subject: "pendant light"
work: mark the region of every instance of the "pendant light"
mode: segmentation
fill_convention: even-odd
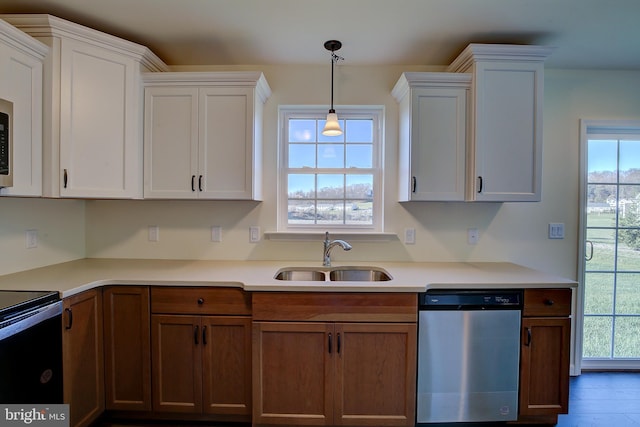
[[[334,40],[330,40],[324,43],[324,47],[331,52],[331,105],[322,134],[326,136],[337,136],[342,135],[343,131],[340,127],[337,116],[334,109],[333,102],[334,74],[334,66],[337,61],[343,58],[335,54],[335,51],[340,49],[342,45],[341,41]]]

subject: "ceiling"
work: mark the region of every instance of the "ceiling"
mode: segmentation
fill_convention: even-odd
[[[322,45],[328,39],[339,39],[343,44],[340,54],[348,65],[447,65],[470,43],[538,44],[557,47],[546,63],[549,68],[640,69],[640,1],[635,0],[178,0],[0,0],[0,13],[49,13],[147,46],[169,65],[244,65],[317,64],[329,61],[329,55]]]

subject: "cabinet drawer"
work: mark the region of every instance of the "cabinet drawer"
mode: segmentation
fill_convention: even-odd
[[[230,288],[192,287],[151,287],[151,309],[153,313],[180,314],[246,315],[251,314],[251,295],[240,289]]]
[[[417,322],[417,294],[409,293],[311,293],[267,292],[265,293],[255,293],[252,298],[253,302],[253,321],[345,321],[372,322]]]
[[[569,316],[571,313],[571,289],[526,289],[524,293],[524,301],[523,316]]]

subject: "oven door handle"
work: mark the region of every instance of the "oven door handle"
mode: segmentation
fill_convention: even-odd
[[[62,301],[59,301],[31,311],[20,316],[12,323],[0,328],[0,340],[6,339],[27,329],[56,316],[61,316],[62,312]]]

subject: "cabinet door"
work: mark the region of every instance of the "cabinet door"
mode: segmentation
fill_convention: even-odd
[[[42,196],[42,112],[43,66],[42,61],[5,46],[0,46],[2,84],[0,88],[0,98],[6,99],[13,102],[13,121],[12,125],[13,139],[13,151],[12,155],[13,173],[13,186],[0,189],[0,194],[5,195],[28,196]]]
[[[417,330],[415,324],[336,324],[336,350],[335,425],[413,426],[415,421],[415,394]]]
[[[412,88],[411,103],[411,162],[410,199],[416,201],[465,201],[465,169],[467,89],[462,88]]]
[[[218,87],[200,89],[199,115],[200,119],[199,174],[203,175],[203,184],[199,197],[210,199],[240,199],[249,200],[253,198],[253,180],[254,132],[253,127],[254,97],[252,88],[236,88]]]
[[[541,196],[542,124],[543,66],[541,62],[524,63],[512,62],[489,62],[476,64],[474,112],[475,116],[474,137],[475,173],[470,176],[470,188],[475,189],[475,193],[470,196],[479,201],[539,201]]]
[[[163,315],[151,315],[152,337],[153,410],[160,412],[202,413],[202,366],[201,349],[202,344],[200,318],[195,316]]]
[[[145,89],[144,162],[144,198],[170,198],[174,199],[195,198],[202,181],[197,169],[198,165],[198,89],[177,87],[153,87]]]
[[[336,351],[336,339],[332,324],[318,323],[253,322],[253,421],[254,425],[269,424],[302,425],[331,425],[333,421],[333,373],[330,352]]]
[[[251,415],[251,317],[218,317],[208,316],[202,318],[203,354],[203,390],[204,412],[212,414]]]
[[[135,60],[111,51],[66,38],[62,43],[61,54],[60,111],[61,115],[60,132],[60,195],[64,197],[90,197],[123,198],[140,196],[142,184],[141,155],[141,146],[137,129],[139,117],[136,109],[138,96],[137,70]]]
[[[149,294],[149,287],[128,286],[106,287],[103,292],[104,314],[105,368],[105,380],[106,410],[132,410],[151,411],[151,375]]]
[[[102,307],[101,292],[97,290],[90,290],[64,299],[63,304],[64,310],[63,333],[63,364],[64,402],[70,404],[70,426],[75,427],[83,427],[88,425],[104,412],[104,379]]]
[[[523,318],[520,378],[520,415],[548,415],[568,413],[569,377],[570,326],[570,318]]]

